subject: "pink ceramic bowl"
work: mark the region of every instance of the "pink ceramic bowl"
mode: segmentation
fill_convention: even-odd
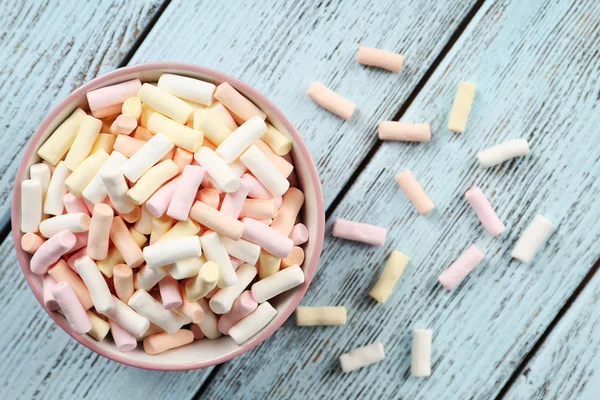
[[[144,82],[155,82],[162,73],[173,73],[200,79],[218,84],[227,81],[264,111],[273,125],[291,138],[294,144],[292,154],[299,185],[305,194],[305,204],[303,210],[303,222],[309,229],[309,240],[305,247],[305,261],[303,266],[306,278],[304,284],[277,297],[272,303],[279,313],[265,329],[241,346],[236,345],[230,337],[222,337],[216,340],[202,339],[184,347],[153,356],[147,355],[140,346],[133,352],[119,352],[111,339],[98,342],[87,335],[80,336],[74,333],[62,315],[46,310],[50,316],[59,326],[76,340],[91,350],[107,358],[132,366],[157,370],[189,370],[212,366],[229,360],[253,348],[265,340],[284,323],[298,305],[314,275],[322,247],[324,232],[324,206],[320,182],[315,166],[308,149],[298,132],[279,109],[257,90],[233,77],[211,69],[190,64],[162,62],[144,64],[121,68],[94,79],[73,92],[49,113],[29,141],[15,179],[12,202],[12,231],[15,244],[21,243],[20,220],[20,183],[27,178],[30,165],[40,161],[36,154],[36,150],[64,119],[68,117],[77,106],[88,110],[85,94],[92,90],[136,78]],[[21,250],[17,244],[15,248],[24,276],[37,299],[43,307],[41,278],[30,271],[29,265],[30,255]]]

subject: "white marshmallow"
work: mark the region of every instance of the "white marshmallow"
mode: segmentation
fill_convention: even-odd
[[[213,312],[210,308],[205,298],[199,298],[198,302],[204,312],[204,317],[198,324],[201,330],[208,339],[216,339],[223,335],[218,329],[218,318]]]
[[[114,307],[114,302],[110,291],[106,282],[102,276],[95,262],[88,256],[84,256],[75,260],[75,269],[85,284],[89,292],[96,311],[100,313],[104,313]]]
[[[521,235],[511,253],[511,256],[524,263],[528,263],[531,259],[540,245],[542,244],[551,231],[553,226],[551,222],[541,215],[536,215],[534,219]]]
[[[42,206],[43,206],[51,177],[50,169],[47,164],[41,163],[33,164],[30,168],[30,179],[40,182],[42,191]]]
[[[413,331],[412,352],[411,375],[417,377],[426,377],[431,375],[431,355],[432,331],[424,329],[416,329]]]
[[[477,153],[477,158],[481,166],[485,168],[497,165],[512,158],[528,155],[530,151],[528,143],[526,139],[517,139],[502,143],[481,151]]]
[[[246,171],[247,173],[247,168],[239,158],[229,164],[229,166],[234,174],[236,176],[241,177]]]
[[[257,302],[261,303],[278,295],[303,283],[305,278],[303,270],[301,269],[299,265],[293,265],[263,279],[253,284],[251,290],[253,296]]]
[[[107,191],[104,183],[101,177],[102,171],[108,167],[115,165],[120,168],[127,159],[124,155],[114,150],[109,156],[109,157],[82,192],[82,196],[94,205],[104,201],[107,195]]]
[[[70,214],[59,215],[42,221],[39,225],[39,231],[44,237],[48,238],[59,232],[64,230],[76,233],[89,231],[91,219],[89,215],[82,213],[72,213]]]
[[[174,278],[178,280],[189,278],[196,276],[202,266],[206,261],[203,257],[191,257],[176,261],[170,265],[169,264],[168,270],[169,274]]]
[[[235,161],[254,141],[258,139],[266,132],[267,126],[262,118],[256,116],[251,118],[243,124],[227,137],[217,148],[215,152],[229,164]]]
[[[200,237],[205,257],[208,261],[213,261],[219,268],[219,278],[218,287],[223,288],[235,284],[237,280],[237,276],[228,253],[219,235],[215,232],[211,232]]]
[[[164,157],[175,146],[163,133],[158,132],[139,149],[122,165],[121,170],[124,176],[132,182],[137,182],[141,176]]]
[[[113,296],[114,307],[103,314],[115,322],[125,330],[137,337],[143,336],[150,326],[150,321],[145,317],[139,314],[115,296]]]
[[[198,236],[187,236],[164,242],[155,244],[148,246],[143,249],[143,255],[146,262],[146,266],[151,269],[155,269],[178,261],[192,257],[200,257],[202,250],[200,239]]]
[[[61,215],[64,209],[63,196],[67,193],[67,189],[65,185],[65,180],[70,176],[71,172],[65,165],[63,161],[59,161],[52,174],[44,202],[43,213],[51,215]]]
[[[148,291],[154,287],[158,282],[168,274],[168,271],[166,267],[162,268],[151,269],[146,266],[142,266],[139,270],[134,277],[134,289],[142,289]]]
[[[339,359],[343,372],[349,372],[375,363],[383,360],[385,357],[383,346],[380,342],[377,342],[369,345],[357,348],[347,353],[342,354]]]
[[[33,233],[37,232],[40,227],[40,224],[42,220],[42,186],[39,181],[30,179],[31,180],[25,180],[21,182],[21,231],[25,233],[29,232]]]
[[[257,270],[253,265],[247,264],[243,264],[236,270],[237,282],[230,286],[221,289],[215,294],[211,298],[209,302],[210,308],[217,314],[225,314],[229,312],[234,302],[252,281],[257,274]]]
[[[111,202],[118,213],[126,214],[132,211],[136,206],[127,194],[129,188],[121,169],[123,165],[127,162],[127,158],[119,152],[113,151],[111,157],[116,154],[112,162],[110,158],[99,171],[99,175]]]
[[[277,314],[277,310],[271,306],[268,302],[264,302],[257,307],[258,308],[229,329],[229,336],[239,345],[245,342],[261,330],[268,325],[268,324]]]
[[[177,97],[207,106],[210,106],[213,102],[213,94],[216,87],[214,84],[191,78],[172,74],[162,74],[159,79],[157,87]]]
[[[239,187],[241,183],[239,177],[235,175],[227,163],[212,150],[207,147],[201,147],[194,155],[195,160],[204,168],[220,189],[227,193],[235,192]]]
[[[281,196],[288,190],[290,185],[288,180],[279,172],[275,166],[267,157],[256,145],[252,145],[244,154],[240,156],[240,159],[253,174],[274,197]]]
[[[260,246],[243,239],[235,240],[226,237],[222,237],[221,239],[226,249],[230,256],[234,257],[252,265],[255,265],[259,258],[261,249]]]
[[[131,297],[128,302],[129,306],[168,333],[173,334],[179,330],[183,325],[187,323],[187,319],[171,311],[164,308],[162,304],[145,291],[139,288]]]

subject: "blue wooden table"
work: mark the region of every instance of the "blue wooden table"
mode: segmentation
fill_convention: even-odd
[[[6,0],[0,4],[0,136],[3,146],[0,162],[0,322],[0,399],[265,398],[547,399],[598,398],[600,371],[600,273],[600,229],[599,82],[600,4],[596,1],[439,0],[257,1],[16,1]],[[45,114],[74,88],[98,75],[124,65],[165,60],[202,64],[239,77],[269,96],[299,129],[309,146],[322,179],[329,226],[336,216],[388,227],[387,244],[379,248],[338,240],[327,233],[319,270],[302,304],[307,305],[346,305],[350,319],[345,327],[297,328],[292,319],[255,350],[217,367],[184,373],[144,371],[111,362],[82,347],[54,325],[31,294],[18,266],[8,228],[10,192],[22,149]],[[531,219],[540,212],[558,227],[531,264],[524,265],[510,259],[510,249]],[[383,305],[373,302],[367,295],[389,253],[396,248],[412,258],[392,297]],[[488,256],[458,289],[449,294],[435,279],[471,242],[477,244]],[[309,84],[316,79],[356,102],[359,110],[347,123],[320,109],[303,95]],[[473,184],[482,188],[507,226],[507,233],[495,240],[485,233],[461,195]],[[432,123],[433,140],[428,144],[381,143],[375,128],[380,120]],[[497,143],[518,137],[528,138],[533,154],[488,170],[477,167],[475,152]],[[477,94],[466,131],[458,136],[445,128],[457,83],[462,79],[477,84]],[[393,175],[405,167],[412,170],[436,204],[436,211],[419,217],[394,183]],[[410,378],[411,333],[415,327],[434,330],[431,378]],[[406,65],[398,75],[360,66],[353,60],[359,43],[403,53]],[[342,352],[376,341],[385,343],[386,361],[350,374],[342,374],[337,359]]]

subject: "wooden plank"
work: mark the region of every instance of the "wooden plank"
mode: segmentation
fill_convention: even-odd
[[[545,399],[550,397],[558,399],[596,399],[600,390],[600,382],[597,368],[600,363],[600,336],[597,332],[600,324],[600,274],[596,274],[547,338],[536,354],[525,367],[522,373],[504,397],[510,399]]]
[[[133,58],[131,63],[170,60],[200,64],[226,72],[254,86],[278,105],[302,134],[316,163],[324,188],[325,204],[329,205],[377,140],[376,127],[378,121],[392,118],[439,53],[475,1],[400,1],[384,0],[373,3],[356,0],[340,2],[316,3],[312,1],[205,2],[193,8],[185,0],[175,0],[170,5]],[[352,119],[346,122],[322,109],[305,96],[306,89],[316,79],[357,103],[357,110]],[[405,68],[398,74],[359,65],[354,59],[359,43],[405,54]]]
[[[346,327],[297,328],[291,319],[269,341],[250,354],[225,364],[202,393],[203,398],[230,397],[243,390],[249,398],[328,398],[334,393],[341,398],[438,398],[442,399],[493,398],[600,255],[597,243],[600,233],[600,160],[597,155],[598,136],[593,133],[600,122],[597,106],[599,60],[595,53],[600,30],[598,2],[532,2],[506,1],[485,4],[403,117],[406,122],[432,122],[434,139],[428,144],[385,143],[332,215],[388,227],[388,240],[381,249],[327,237],[319,270],[302,304],[307,305],[346,305],[350,317]],[[510,251],[520,234],[537,213],[547,216],[558,229],[530,264],[525,265],[510,259]],[[392,297],[382,306],[367,296],[392,248],[412,257]],[[486,252],[486,259],[456,291],[448,293],[437,283],[437,276],[473,242]],[[486,235],[462,194],[473,184],[482,188],[509,229],[497,240]],[[525,136],[531,143],[533,155],[489,169],[478,168],[475,153],[499,142]],[[476,82],[478,91],[467,129],[462,135],[446,131],[447,118],[459,80]],[[433,328],[433,375],[427,379],[409,377],[411,336],[413,328]],[[341,372],[337,358],[343,352],[376,341],[384,342],[387,357],[384,363],[345,375]],[[393,175],[409,167],[437,205],[436,210],[424,217],[418,215],[395,184]]]

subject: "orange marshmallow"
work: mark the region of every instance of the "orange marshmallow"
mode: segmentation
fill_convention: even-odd
[[[34,233],[29,232],[24,234],[21,239],[21,246],[24,251],[30,254],[34,254],[37,250],[45,241],[41,237]]]
[[[180,175],[182,172],[186,165],[191,165],[194,155],[194,154],[186,150],[177,147],[174,152],[174,154],[172,158],[174,163],[177,165]]]
[[[134,135],[133,133],[133,138],[146,141],[150,140],[153,136],[147,129],[141,126],[138,126],[135,130]]]
[[[294,246],[291,251],[289,257],[281,259],[281,268],[283,269],[289,267],[293,265],[300,265],[303,263],[305,256],[304,250],[300,247]]]
[[[214,98],[216,99],[221,103],[233,114],[234,118],[237,117],[243,121],[246,121],[252,117],[257,116],[264,120],[266,119],[266,114],[250,101],[231,86],[228,82],[224,82],[217,87],[214,93]]]
[[[360,46],[358,50],[356,59],[358,63],[365,65],[378,67],[394,72],[398,72],[402,69],[403,63],[403,55],[379,49],[364,46]]]
[[[213,188],[203,188],[197,193],[196,199],[208,205],[213,208],[218,209],[219,207],[220,197],[218,191]]]
[[[312,99],[316,103],[327,110],[345,120],[350,119],[356,108],[356,104],[340,95],[319,82],[313,82],[306,93],[308,97]]]
[[[129,135],[136,129],[138,124],[136,118],[130,115],[122,114],[117,117],[113,122],[110,128],[110,133],[115,135],[120,134]]]
[[[150,355],[158,354],[174,348],[180,347],[193,342],[194,338],[192,331],[184,329],[181,329],[173,334],[165,333],[160,333],[146,337],[143,342],[144,351]]]
[[[64,260],[59,260],[53,267],[48,270],[48,274],[57,282],[66,282],[72,288],[83,307],[87,310],[91,308],[93,304],[89,291],[79,276],[67,264]]]
[[[434,204],[422,188],[410,170],[406,170],[399,173],[395,176],[395,179],[407,197],[419,213],[419,214],[424,215],[433,210]]]
[[[134,292],[133,279],[133,273],[132,269],[125,264],[117,264],[113,269],[113,279],[115,291],[118,298],[124,302],[127,303],[129,299]]]
[[[110,238],[116,248],[123,258],[125,262],[131,269],[139,266],[144,262],[142,251],[135,241],[122,218],[123,217],[118,216],[113,218],[112,225],[110,231]]]

